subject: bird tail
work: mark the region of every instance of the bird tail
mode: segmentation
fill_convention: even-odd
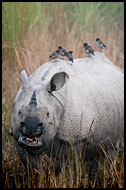
[[[73,58],[70,58],[69,61],[73,62]]]
[[[105,49],[107,49],[105,45],[103,45]]]
[[[95,56],[94,52],[92,50],[92,54]]]

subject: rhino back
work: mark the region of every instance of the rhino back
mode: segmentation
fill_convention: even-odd
[[[71,77],[71,81],[72,85],[69,86],[70,89],[66,97],[70,100],[67,103],[67,107],[64,118],[67,118],[67,120],[63,119],[67,122],[63,122],[63,126],[61,127],[60,136],[67,139],[71,139],[75,134],[75,141],[77,136],[80,136],[80,131],[82,134],[82,138],[86,138],[93,119],[95,120],[92,128],[93,134],[93,138],[97,141],[103,141],[109,138],[114,144],[120,136],[122,132],[124,125],[124,76],[122,70],[114,65],[102,54],[98,54],[96,58],[85,58],[85,63],[83,59],[79,59],[74,63],[75,75]],[[70,136],[66,138],[66,133]],[[69,115],[71,115],[70,119],[68,119]]]

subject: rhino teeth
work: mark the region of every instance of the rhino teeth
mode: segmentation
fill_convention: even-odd
[[[23,135],[23,140],[29,142],[30,143],[34,143],[35,145],[38,141],[38,138],[36,137],[31,138],[24,136]]]

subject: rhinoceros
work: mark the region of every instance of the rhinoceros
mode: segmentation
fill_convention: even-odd
[[[124,125],[124,74],[123,70],[112,63],[102,52],[96,51],[94,56],[75,59],[73,63],[62,59],[56,59],[54,62],[50,61],[42,64],[29,78],[24,68],[20,72],[20,77],[22,85],[18,91],[13,104],[12,109],[10,131],[14,138],[14,142],[18,153],[26,169],[29,162],[33,169],[39,169],[39,156],[43,153],[50,155],[50,151],[54,158],[59,150],[63,149],[63,154],[60,154],[60,157],[68,154],[65,148],[61,148],[65,143],[67,144],[72,143],[77,151],[78,153],[80,150],[80,142],[82,147],[83,147],[88,138],[87,148],[89,147],[87,154],[87,158],[90,153],[94,144],[102,144],[109,151],[111,143],[116,147],[123,131]]]

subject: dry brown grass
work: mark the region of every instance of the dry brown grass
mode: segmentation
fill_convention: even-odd
[[[55,32],[50,30],[49,26],[51,21],[49,20],[45,26],[42,33],[40,33],[39,28],[30,28],[27,34],[22,39],[22,43],[18,44],[16,43],[14,47],[9,46],[5,44],[3,46],[3,62],[2,66],[3,80],[2,79],[3,87],[3,93],[4,93],[3,97],[7,100],[8,94],[10,103],[10,98],[13,99],[17,91],[17,89],[20,85],[19,74],[20,69],[25,68],[29,75],[42,64],[48,61],[49,55],[60,45],[64,47],[65,49],[73,51],[74,58],[84,57],[83,48],[83,42],[85,41],[89,43],[95,50],[99,50],[98,49],[95,43],[95,38],[100,37],[107,46],[107,50],[104,51],[105,55],[115,64],[123,68],[124,68],[124,61],[123,50],[122,52],[123,46],[124,36],[123,29],[118,29],[114,28],[113,30],[106,32],[103,27],[97,34],[87,33],[83,30],[76,36],[74,32],[76,29],[77,25],[75,24],[70,32],[66,26],[65,31],[59,32],[56,36]],[[11,57],[7,57],[10,50],[11,48]],[[59,27],[59,31],[62,31],[62,24],[60,29]],[[9,80],[8,82],[7,77]],[[12,100],[11,103],[12,105]]]
[[[117,154],[116,155],[115,159],[109,164],[109,170],[108,167],[108,159],[103,165],[102,161],[99,161],[99,172],[94,181],[91,181],[89,175],[89,167],[90,163],[88,162],[80,162],[76,153],[77,152],[73,153],[73,159],[68,159],[68,161],[67,166],[64,161],[64,163],[61,172],[58,176],[55,176],[54,167],[55,160],[49,158],[45,155],[41,155],[40,169],[39,173],[40,177],[38,181],[38,186],[36,187],[42,188],[60,188],[65,187],[63,188],[69,187],[69,188],[73,187],[78,188],[79,187],[87,188],[91,187],[93,188],[100,187],[115,188],[124,187],[124,162],[123,141],[122,144],[122,152]],[[31,181],[30,175],[27,179],[25,176],[25,171],[23,165],[18,156],[15,149],[12,144],[7,143],[4,148],[3,153],[2,166],[3,164],[3,186],[7,188],[11,188],[13,187],[20,188],[24,188],[28,187],[29,188],[33,187],[35,188],[36,186],[35,181]],[[6,153],[5,150],[8,151],[9,154]],[[74,160],[75,162],[75,167],[74,164]],[[107,157],[109,156],[108,154]]]

